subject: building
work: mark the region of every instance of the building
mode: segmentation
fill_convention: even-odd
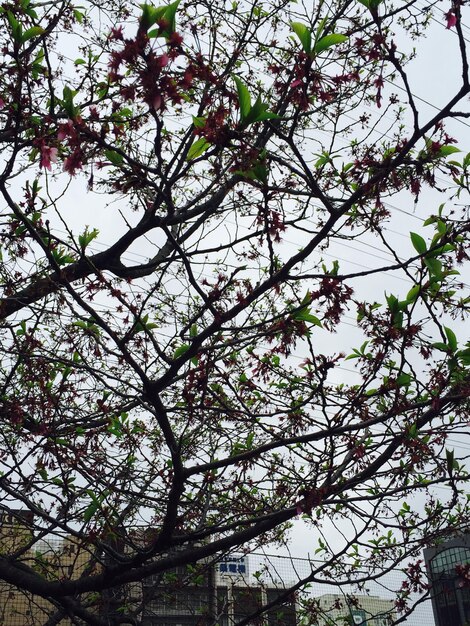
[[[189,566],[178,567],[171,571],[114,589],[107,590],[99,595],[91,594],[88,610],[104,617],[122,617],[124,612],[131,614],[144,626],[214,626],[230,626],[255,613],[285,592],[285,588],[262,584],[250,575],[248,557],[231,555],[217,561],[199,562]],[[72,537],[55,537],[34,541],[33,516],[23,511],[12,511],[0,515],[0,554],[8,555],[23,548],[23,563],[40,571],[50,580],[80,576],[84,569],[90,567],[90,553]],[[0,580],[0,626],[43,626],[53,614],[58,618],[53,622],[64,626],[71,626],[72,621],[44,598],[24,592]],[[291,597],[286,597],[260,618],[254,619],[252,623],[258,626],[296,626],[297,614],[295,600]]]
[[[233,626],[245,618],[254,626],[296,626],[300,623],[311,626],[389,626],[395,616],[393,602],[374,596],[345,596],[326,594],[315,599],[318,610],[308,618],[304,613],[301,619],[295,595],[289,594],[278,571],[265,564],[264,573],[250,571],[250,556],[231,554],[216,561],[208,560],[184,566],[97,594],[92,594],[87,599],[89,611],[108,618],[131,615],[143,626]],[[90,567],[91,557],[86,545],[82,545],[73,537],[53,537],[34,541],[32,516],[20,511],[13,511],[0,517],[0,553],[11,554],[12,550],[24,549],[23,558],[25,563],[41,571],[50,580],[80,576],[84,569]],[[43,626],[54,613],[58,618],[53,622],[65,626],[70,626],[72,621],[64,615],[58,615],[56,607],[44,599],[21,591],[0,581],[0,626]],[[133,536],[135,540],[140,536],[148,531],[140,529]],[[271,603],[272,607],[261,615],[260,610]],[[438,624],[444,626],[460,626],[457,622]],[[123,545],[116,545],[116,549],[124,549]]]
[[[179,568],[162,576],[149,578],[143,581],[143,602],[141,618],[143,626],[207,626],[215,624],[219,626],[229,626],[249,617],[271,602],[277,601],[284,592],[285,588],[257,583],[250,577],[248,556],[230,555],[215,563],[199,563],[194,566]],[[274,607],[266,612],[262,618],[256,616],[251,623],[258,626],[297,626],[297,613],[295,599],[291,596],[284,598]]]
[[[432,603],[434,618],[436,626],[470,626],[470,583],[468,576],[470,565],[470,534],[461,534],[449,540],[424,550],[424,557],[428,574],[432,587]]]
[[[317,598],[321,616],[318,617],[315,626],[347,626],[351,625],[364,626],[388,626],[393,623],[396,616],[394,602],[377,596],[361,595],[349,595],[325,594]]]
[[[55,580],[68,577],[72,574],[77,577],[83,572],[84,568],[89,566],[90,556],[88,552],[70,537],[63,538],[55,537],[34,541],[33,523],[34,519],[33,514],[28,511],[16,510],[0,512],[0,554],[7,556],[15,552],[22,553],[21,558],[24,564],[39,571],[48,579]],[[47,622],[51,615],[58,614],[57,607],[43,598],[20,590],[5,582],[0,580],[0,626],[42,626]],[[61,626],[72,626],[72,621],[63,615],[59,622]]]

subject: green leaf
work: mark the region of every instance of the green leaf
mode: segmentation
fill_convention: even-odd
[[[358,0],[360,3],[370,10],[372,10],[377,9],[380,4],[381,4],[382,0]]]
[[[12,31],[14,41],[19,44],[22,40],[22,27],[20,23],[16,19],[14,15],[11,11],[7,11],[7,18]]]
[[[412,380],[412,376],[410,374],[406,373],[402,373],[396,378],[396,383],[399,387],[404,386],[408,387],[410,384]]]
[[[192,116],[193,124],[195,128],[202,128],[204,127],[206,122],[206,118],[204,117],[200,117]]]
[[[318,159],[315,163],[315,168],[319,168],[329,163],[332,163],[332,159],[330,155],[327,151],[324,151],[321,155],[317,155],[320,157]]]
[[[85,522],[89,522],[93,518],[95,514],[98,510],[105,496],[104,495],[97,499],[96,495],[90,490],[86,490],[91,499],[91,502],[85,510],[83,517]]]
[[[247,170],[237,170],[233,172],[251,180],[257,180],[263,183],[267,183],[268,171],[266,165],[262,162],[257,162],[251,169]]]
[[[63,247],[57,247],[59,248],[51,249],[51,253],[56,263],[61,266],[71,263],[75,261],[74,257],[66,253]]]
[[[316,29],[315,34],[315,41],[318,41],[322,32],[325,30],[328,19],[326,16],[320,20]]]
[[[191,146],[188,151],[186,158],[187,162],[193,160],[202,155],[211,145],[204,137],[201,137],[195,141]]]
[[[449,347],[446,343],[440,342],[436,342],[432,344],[432,347],[438,350],[448,353],[449,351]]]
[[[456,352],[458,345],[457,339],[455,333],[449,328],[445,326],[444,325],[444,330],[446,335],[449,348],[452,353]]]
[[[74,65],[77,66],[85,64],[86,62],[85,60],[81,58],[77,58],[74,62]]]
[[[137,318],[132,329],[132,336],[138,333],[151,330],[159,326],[155,323],[148,322],[149,315],[147,314],[140,318],[141,319]]]
[[[279,115],[269,111],[264,111],[255,117],[257,118],[255,119],[251,122],[249,123],[253,123],[267,120],[272,119],[283,119]]]
[[[425,257],[424,262],[428,269],[431,275],[435,276],[438,280],[442,278],[442,264],[438,259],[430,258],[426,258]]]
[[[35,26],[28,29],[22,34],[21,39],[21,43],[24,43],[23,44],[27,41],[43,33],[44,33],[44,29],[38,26]]]
[[[244,125],[248,125],[257,121],[259,116],[264,112],[265,112],[267,108],[267,104],[263,103],[260,96],[258,96],[254,104],[250,109],[246,115],[244,115]]]
[[[339,34],[333,33],[323,37],[315,44],[314,49],[314,53],[318,54],[327,49],[333,46],[344,42],[348,40],[348,36]]]
[[[291,26],[295,33],[299,39],[303,49],[309,55],[311,51],[311,31],[307,26],[302,23],[298,22],[291,22]]]
[[[410,232],[410,237],[413,245],[415,249],[419,254],[423,254],[427,252],[427,248],[425,240],[418,234],[414,232]]]
[[[386,298],[388,306],[392,314],[398,313],[399,312],[399,308],[398,301],[397,297],[392,294],[391,293],[388,297],[386,294]]]
[[[403,319],[404,317],[402,312],[396,313],[398,314],[393,315],[393,323],[394,327],[398,328],[402,328],[403,326]]]
[[[173,355],[173,359],[177,359],[187,352],[190,346],[187,344],[182,344],[182,345],[178,347],[175,351]]]
[[[461,152],[461,150],[455,146],[449,145],[445,145],[440,147],[438,154],[441,156],[448,156],[455,153]]]
[[[87,226],[84,233],[78,236],[78,239],[81,250],[84,251],[89,244],[97,237],[99,233],[98,229],[94,228],[93,230],[89,231]]]
[[[142,27],[146,30],[152,26],[158,21],[163,18],[165,12],[167,8],[166,6],[156,8],[148,4],[140,5],[142,9],[142,14],[140,20]]]
[[[99,503],[95,500],[93,500],[86,508],[84,513],[83,514],[83,518],[85,522],[89,522],[94,515],[98,509]]]
[[[305,307],[294,313],[293,318],[298,321],[302,321],[306,322],[311,323],[317,326],[322,327],[321,321],[315,316],[310,313],[309,307]]]
[[[258,180],[263,183],[267,183],[268,175],[268,170],[264,162],[259,162],[253,167],[252,172],[255,179]]]
[[[129,107],[124,107],[117,112],[119,116],[126,118],[131,118],[133,117],[133,113],[132,109],[128,108]]]
[[[176,1],[167,6],[165,10],[163,15],[163,19],[169,24],[169,29],[164,32],[170,34],[175,32],[176,26],[176,13],[180,0],[176,0]]]
[[[251,109],[251,100],[249,92],[247,88],[238,77],[235,76],[234,79],[235,83],[236,83],[240,109],[241,121],[243,122],[248,115]]]
[[[120,154],[112,150],[105,150],[105,155],[106,157],[112,164],[117,166],[122,164],[124,159],[123,155]]]
[[[409,305],[410,304],[414,303],[417,299],[419,295],[421,289],[421,285],[414,285],[409,291],[406,297],[406,301]]]
[[[445,253],[452,252],[456,249],[454,245],[449,243],[442,246],[433,251],[432,256],[438,256]]]
[[[76,111],[76,107],[74,106],[73,99],[76,93],[77,92],[73,91],[66,85],[63,89],[63,103],[64,109],[71,118],[75,117]]]
[[[40,50],[38,53],[31,66],[31,71],[32,77],[36,80],[39,76],[40,73],[44,72],[45,69],[42,64],[45,55],[43,50]]]
[[[84,13],[83,13],[77,9],[74,9],[73,13],[75,18],[79,24],[82,24],[84,19]]]
[[[320,320],[315,316],[306,312],[303,316],[303,321],[310,323],[319,327],[322,327],[322,324]]]
[[[67,446],[69,445],[69,441],[63,438],[54,438],[54,443],[57,445]]]
[[[433,215],[428,218],[427,218],[423,224],[423,226],[427,226],[436,222],[439,219],[435,216]]]
[[[274,113],[267,111],[268,105],[267,103],[263,103],[259,95],[257,99],[246,116],[244,116],[243,123],[244,126],[248,126],[250,124],[269,119],[280,119],[280,116]]]
[[[466,349],[459,351],[456,355],[456,356],[460,361],[462,365],[466,367],[470,365],[470,349]]]
[[[455,468],[456,470],[456,462],[454,458],[454,450],[450,450],[446,448],[446,456],[447,468],[450,475]],[[457,467],[458,469],[458,464]]]
[[[85,333],[90,334],[96,337],[100,337],[100,330],[98,326],[94,323],[91,317],[90,320],[86,321],[80,320],[73,322],[73,326],[77,327],[85,331]],[[75,360],[75,354],[74,357],[74,362],[80,362]]]

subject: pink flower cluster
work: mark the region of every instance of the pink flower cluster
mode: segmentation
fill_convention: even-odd
[[[56,163],[57,159],[58,149],[54,147],[49,146],[43,143],[40,148],[40,167],[46,169],[50,171],[52,168],[52,163]]]
[[[447,29],[449,29],[455,26],[457,22],[457,18],[456,14],[452,11],[450,11],[445,14],[445,18],[447,23]]]
[[[82,123],[81,117],[76,119],[68,121],[59,125],[57,135],[57,141],[64,145],[65,143],[70,150],[70,154],[63,160],[63,169],[72,176],[76,174],[77,170],[82,170],[84,154],[81,144],[79,133],[76,128]],[[58,148],[50,145],[47,138],[41,138],[35,141],[35,145],[39,151],[39,164],[41,168],[51,171],[53,163],[57,163],[58,159]]]

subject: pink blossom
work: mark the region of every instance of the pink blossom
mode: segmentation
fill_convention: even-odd
[[[81,149],[77,149],[69,155],[64,161],[64,170],[72,176],[74,176],[77,170],[82,169],[82,164],[83,166],[82,159],[83,155]]]
[[[457,16],[451,11],[449,11],[449,12],[445,14],[445,16],[447,23],[447,29],[449,29],[455,26],[457,22]]]
[[[91,119],[95,120],[99,120],[99,114],[96,106],[94,105],[90,105],[89,109],[90,111],[90,115]]]
[[[290,88],[294,88],[302,84],[303,81],[301,79],[297,79],[290,84]]]
[[[183,41],[183,37],[179,34],[176,32],[172,32],[174,33],[171,33],[169,38],[168,41],[169,44],[175,46],[180,46]]]
[[[41,156],[40,157],[40,167],[51,171],[51,164],[57,162],[57,152],[58,152],[57,148],[48,146],[43,144],[40,149]]]
[[[160,56],[159,56],[157,60],[160,67],[162,68],[169,64],[169,60],[170,60],[168,55],[165,53]]]
[[[63,141],[66,137],[71,136],[73,136],[74,132],[74,125],[72,121],[73,120],[69,120],[65,123],[59,125],[59,130],[57,136],[57,137],[59,141]]]
[[[5,104],[5,103],[4,99],[0,96],[0,109],[4,108]]]
[[[122,25],[120,26],[111,28],[111,32],[110,39],[119,40],[123,40],[123,29]]]

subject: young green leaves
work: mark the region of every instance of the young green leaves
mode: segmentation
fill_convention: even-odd
[[[304,297],[301,303],[301,308],[295,311],[292,315],[293,319],[297,321],[303,321],[307,323],[310,323],[321,328],[322,328],[322,324],[319,318],[311,314],[309,306],[311,302],[311,297],[310,292],[307,292]]]
[[[312,38],[310,29],[307,26],[300,22],[291,22],[291,26],[295,33],[299,39],[303,49],[306,54],[311,54],[311,42]]]
[[[431,242],[429,249],[423,237],[414,232],[410,232],[410,236],[412,244],[418,254],[422,255],[423,261],[431,276],[440,281],[445,275],[449,275],[449,272],[443,272],[443,266],[438,257],[454,250],[455,246],[451,243],[439,244],[442,239],[447,233],[447,227],[445,223],[438,218],[431,218],[424,223],[424,225],[436,222],[436,232]],[[453,274],[457,270],[451,270]]]
[[[382,0],[358,0],[362,5],[369,9],[372,13],[376,12],[379,6],[382,2]]]
[[[251,124],[271,119],[280,119],[280,116],[272,112],[268,111],[268,104],[262,101],[260,94],[252,106],[250,92],[245,84],[237,77],[233,77],[236,84],[240,115],[239,125],[238,126],[239,130],[243,130]],[[190,147],[185,160],[189,161],[194,160],[203,154],[212,144],[204,137],[199,137]],[[267,175],[266,169],[263,170],[264,164],[261,164],[253,177],[259,180],[264,180]],[[196,128],[203,128],[206,122],[206,118],[193,116],[193,123]]]
[[[34,26],[24,31],[20,22],[16,19],[14,15],[11,11],[7,11],[7,18],[12,32],[13,38],[16,44],[22,45],[31,39],[40,35],[44,33],[44,29],[39,26]]]
[[[260,94],[252,107],[251,100],[250,94],[246,86],[238,77],[233,77],[236,84],[239,103],[240,117],[240,126],[242,129],[254,123],[270,119],[279,119],[280,116],[267,110],[269,104],[262,102]]]
[[[211,145],[204,137],[200,137],[192,144],[188,151],[186,158],[187,162],[195,159],[202,155]]]
[[[63,89],[63,98],[61,103],[63,107],[69,118],[69,119],[73,119],[79,114],[80,110],[74,103],[73,100],[77,92],[71,89],[66,85]]]
[[[347,36],[336,33],[332,33],[322,36],[319,35],[323,27],[323,21],[322,23],[317,31],[314,42],[312,47],[312,34],[309,28],[301,22],[291,22],[291,26],[299,40],[305,53],[310,56],[313,57],[331,47],[344,42],[349,38]]]
[[[142,13],[140,20],[140,25],[142,29],[146,31],[158,22],[160,27],[147,33],[149,38],[162,36],[168,38],[171,34],[175,32],[176,26],[176,13],[180,0],[176,0],[174,3],[160,7],[155,7],[149,4],[145,4],[141,5]]]

